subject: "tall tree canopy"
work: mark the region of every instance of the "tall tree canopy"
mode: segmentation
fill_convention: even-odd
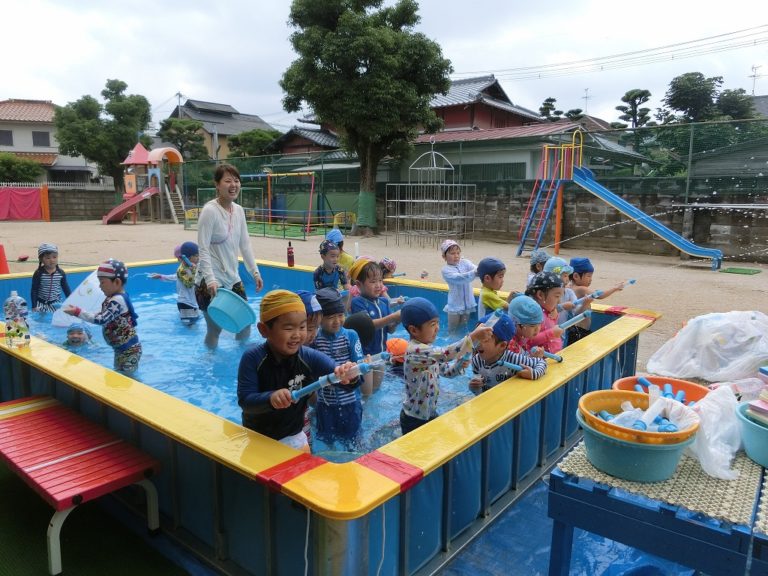
[[[722,115],[734,120],[751,118],[755,116],[754,102],[744,89],[735,89],[737,90],[725,89],[717,97],[716,105],[718,110]]]
[[[628,122],[632,128],[640,127],[648,123],[651,119],[650,112],[650,108],[640,106],[648,101],[652,95],[650,91],[643,89],[633,89],[628,91],[622,96],[621,100],[624,104],[616,107],[615,109],[622,113],[618,118],[623,121]]]
[[[434,94],[446,94],[450,86],[449,75],[452,71],[450,61],[444,58],[438,44],[412,29],[419,21],[417,1],[399,0],[393,6],[383,7],[383,0],[293,0],[288,23],[296,29],[289,38],[298,57],[284,73],[280,83],[285,95],[282,103],[286,111],[297,112],[305,102],[323,123],[331,125],[339,134],[344,148],[357,154],[361,174],[358,222],[363,227],[375,227],[375,184],[378,164],[384,156],[402,157],[407,154],[418,131],[435,132],[441,127],[441,122],[429,105]]]
[[[709,119],[715,114],[715,99],[723,82],[723,78],[719,76],[706,78],[700,72],[689,72],[676,77],[671,81],[663,101],[670,109],[682,112],[682,121],[699,122]]]
[[[278,130],[273,130],[255,129],[232,136],[228,139],[229,149],[229,157],[246,157],[259,156],[266,153],[266,147],[282,134]]]
[[[204,137],[201,131],[203,127],[203,123],[195,120],[174,118],[168,118],[162,121],[160,129],[157,134],[160,139],[174,145],[185,159],[190,160],[207,160],[209,156],[204,144]]]
[[[136,95],[126,95],[127,84],[119,80],[112,79],[106,81],[106,86],[101,95],[105,101],[103,105],[94,97],[87,95],[62,107],[57,107],[55,114],[55,123],[60,153],[72,156],[82,156],[98,165],[100,172],[113,177],[117,190],[123,190],[123,169],[121,163],[136,143],[139,136],[147,127],[151,119],[150,104],[144,96]]]

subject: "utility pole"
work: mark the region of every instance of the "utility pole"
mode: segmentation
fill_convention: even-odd
[[[762,77],[762,75],[757,74],[757,70],[763,66],[761,65],[751,65],[752,74],[747,77],[752,78],[752,90],[751,95],[754,96],[755,94],[755,87],[757,79]]]
[[[584,111],[585,116],[588,112],[588,100],[592,97],[588,95],[589,89],[590,88],[586,88],[584,89],[585,95],[581,98],[585,100]]]

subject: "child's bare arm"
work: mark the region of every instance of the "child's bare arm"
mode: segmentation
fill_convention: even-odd
[[[604,299],[616,292],[623,290],[627,282],[623,281],[613,287],[603,291],[596,299]]]

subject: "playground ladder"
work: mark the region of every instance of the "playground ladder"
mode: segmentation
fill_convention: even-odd
[[[562,182],[560,178],[551,178],[547,177],[551,172],[547,168],[547,155],[545,154],[538,172],[543,176],[536,179],[525,213],[521,219],[521,225],[519,235],[520,242],[515,256],[520,256],[526,249],[533,251],[540,246],[547,229],[548,222],[556,202],[558,190]],[[553,173],[558,175],[558,161]]]
[[[178,224],[184,222],[185,216],[185,207],[178,185],[173,192],[170,191],[168,186],[165,184],[164,189],[165,194],[174,223]]]

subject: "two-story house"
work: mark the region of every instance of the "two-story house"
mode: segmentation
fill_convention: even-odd
[[[36,161],[45,169],[45,173],[38,177],[38,181],[87,183],[96,173],[96,167],[90,164],[82,157],[72,157],[59,153],[56,138],[54,120],[55,105],[51,101],[22,99],[9,99],[0,101],[0,151]]]

